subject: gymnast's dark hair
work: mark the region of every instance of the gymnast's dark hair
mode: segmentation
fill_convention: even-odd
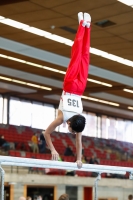
[[[75,115],[68,120],[70,122],[70,126],[72,129],[74,131],[78,133],[78,132],[82,132],[83,131],[85,127],[86,121],[85,117],[81,115]]]

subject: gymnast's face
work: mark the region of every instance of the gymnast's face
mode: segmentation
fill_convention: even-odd
[[[70,133],[75,134],[77,133],[73,130],[72,129],[69,125],[68,129]]]
[[[75,134],[77,133],[73,130],[72,129],[70,126],[70,122],[68,120],[67,125],[68,123],[68,129],[70,133]]]

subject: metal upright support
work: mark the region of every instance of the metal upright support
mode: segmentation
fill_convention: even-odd
[[[133,180],[133,173],[131,171],[129,174],[129,179],[132,180]]]
[[[98,175],[96,179],[94,184],[95,192],[95,200],[98,200],[97,189],[99,179],[100,181],[101,179],[101,173],[98,173]]]
[[[1,192],[0,190],[0,196],[1,198],[0,199],[3,200],[4,200],[4,178],[5,172],[1,166],[0,166],[1,180],[1,190],[0,188]]]

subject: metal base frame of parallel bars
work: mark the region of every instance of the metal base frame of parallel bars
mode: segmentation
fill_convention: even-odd
[[[2,168],[1,166],[0,169],[0,173],[1,177],[0,178],[1,178],[0,189],[0,199],[3,200],[4,200],[4,176],[5,172]]]
[[[49,160],[33,159],[17,157],[4,156],[0,156],[0,160],[1,184],[1,192],[0,197],[1,195],[1,200],[4,200],[4,175],[5,173],[1,166],[3,165],[8,166],[18,166],[29,167],[48,168],[59,169],[72,170],[81,171],[96,172],[98,175],[96,179],[95,180],[94,186],[95,190],[95,200],[99,199],[98,198],[97,190],[98,184],[98,182],[101,178],[101,174],[104,173],[118,174],[125,175],[127,171],[128,173],[129,171],[129,179],[132,180],[133,180],[133,168],[125,167],[110,166],[102,165],[87,164],[83,164],[82,168],[80,169],[77,168],[77,164],[75,163],[67,162],[55,161]]]

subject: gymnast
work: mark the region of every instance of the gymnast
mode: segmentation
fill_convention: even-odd
[[[58,126],[65,122],[68,124],[68,128],[69,132],[76,135],[76,149],[77,159],[76,163],[78,168],[82,168],[82,162],[81,158],[82,154],[82,131],[84,130],[86,121],[85,117],[81,115],[83,110],[83,108],[81,98],[86,86],[88,74],[89,63],[90,57],[89,59],[90,39],[90,28],[91,18],[89,14],[80,12],[78,15],[79,25],[77,33],[74,42],[71,53],[71,59],[64,79],[62,97],[61,95],[58,111],[58,115],[56,119],[51,123],[45,131],[44,134],[47,144],[51,152],[52,156],[52,160],[58,160],[59,156],[59,155],[52,143],[51,137],[50,135],[56,128]]]

